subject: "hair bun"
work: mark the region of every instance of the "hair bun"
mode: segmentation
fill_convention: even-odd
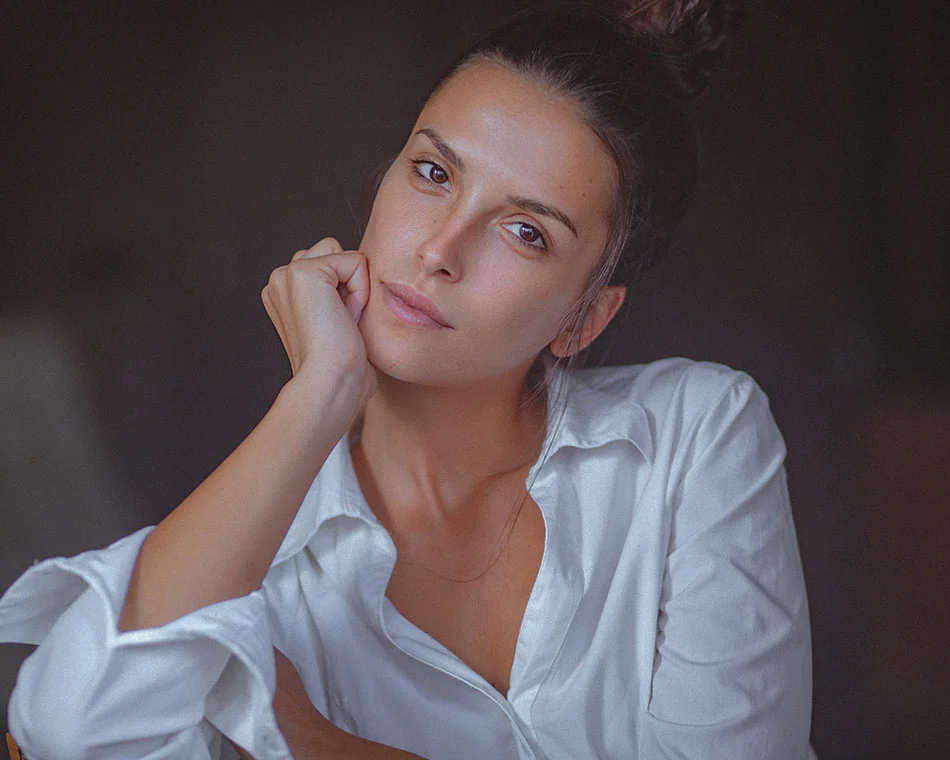
[[[619,17],[632,36],[639,38],[649,38],[663,54],[681,96],[688,98],[700,94],[707,86],[709,77],[723,53],[732,10],[728,0],[628,0],[619,4]]]

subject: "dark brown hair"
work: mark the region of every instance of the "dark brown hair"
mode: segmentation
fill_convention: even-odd
[[[462,69],[485,61],[508,67],[575,103],[587,123],[608,149],[617,168],[617,185],[610,214],[610,231],[604,252],[590,274],[583,294],[562,322],[577,336],[588,312],[604,285],[630,282],[663,254],[691,201],[698,173],[697,144],[682,103],[703,91],[711,68],[718,61],[731,15],[728,0],[631,0],[627,2],[604,0],[599,4],[573,2],[531,7],[476,42],[451,65],[433,89],[433,94]],[[547,348],[543,350],[528,375],[529,402],[548,389],[551,372],[559,363]],[[512,509],[489,565],[468,578],[443,578],[461,583],[479,579],[500,559],[531,486]],[[561,390],[554,423],[559,426],[566,396]],[[565,363],[567,370],[575,365],[579,355],[573,351]],[[540,453],[543,461],[551,453],[547,447]]]
[[[668,247],[674,231],[691,202],[699,168],[694,131],[682,103],[704,91],[710,70],[720,57],[731,14],[728,0],[633,0],[619,3],[606,0],[597,4],[572,2],[531,7],[477,41],[451,65],[435,86],[434,93],[462,69],[484,61],[500,64],[534,80],[576,103],[584,119],[608,149],[616,164],[618,181],[610,217],[610,236],[580,300],[565,318],[565,326],[573,323],[575,335],[603,285],[629,282],[660,258]]]

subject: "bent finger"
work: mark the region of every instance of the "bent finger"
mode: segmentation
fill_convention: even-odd
[[[369,298],[369,284],[368,263],[366,258],[360,251],[347,251],[335,255],[322,257],[319,262],[319,266],[331,279],[331,283],[336,289],[356,323],[359,319],[362,311]]]
[[[309,249],[304,249],[296,252],[292,258],[292,262],[302,258],[312,258],[324,256],[336,253],[342,253],[343,249],[339,241],[332,237],[325,237]]]
[[[370,293],[370,281],[368,267],[368,261],[362,256],[361,260],[353,274],[346,283],[348,292],[344,297],[344,302],[354,321],[358,323],[369,299]]]

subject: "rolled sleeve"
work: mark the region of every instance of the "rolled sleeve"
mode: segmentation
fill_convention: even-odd
[[[210,605],[157,628],[120,632],[117,624],[137,554],[151,528],[146,528],[103,549],[68,558],[54,558],[33,566],[0,598],[0,640],[39,644],[21,668],[8,708],[10,730],[27,755],[45,760],[94,758],[101,760],[144,758],[151,760],[204,760],[221,756],[221,732],[253,752],[263,735],[271,742],[265,756],[282,757],[287,746],[265,728],[274,721],[271,706],[276,679],[266,604],[261,589],[243,597]]]
[[[645,760],[672,758],[702,758],[706,760],[803,760],[811,755],[808,743],[811,709],[811,656],[809,622],[803,575],[789,502],[784,466],[785,447],[762,392],[749,376],[735,372],[727,386],[703,413],[683,465],[683,475],[674,494],[670,548],[664,572],[651,696],[641,736],[639,757]]]

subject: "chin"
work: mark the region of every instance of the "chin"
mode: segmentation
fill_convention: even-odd
[[[488,387],[519,371],[501,368],[491,364],[485,356],[479,357],[469,345],[463,353],[444,350],[449,347],[426,345],[420,341],[407,340],[406,334],[396,335],[377,334],[371,330],[367,330],[364,335],[368,359],[379,373],[399,382],[435,389],[473,389],[479,387]]]
[[[454,331],[433,331],[406,326],[390,317],[384,306],[372,298],[359,323],[369,362],[381,373],[398,381],[436,388],[462,388],[490,384],[526,371],[531,362],[500,363],[506,353],[510,356],[515,353],[502,351],[497,340],[479,345],[469,336],[461,336]]]
[[[382,318],[374,309],[368,307],[360,322],[359,328],[364,340],[368,359],[377,371],[399,381],[421,385],[440,386],[456,385],[460,379],[458,358],[450,359],[444,345],[440,347],[434,339],[437,334],[402,327]]]

